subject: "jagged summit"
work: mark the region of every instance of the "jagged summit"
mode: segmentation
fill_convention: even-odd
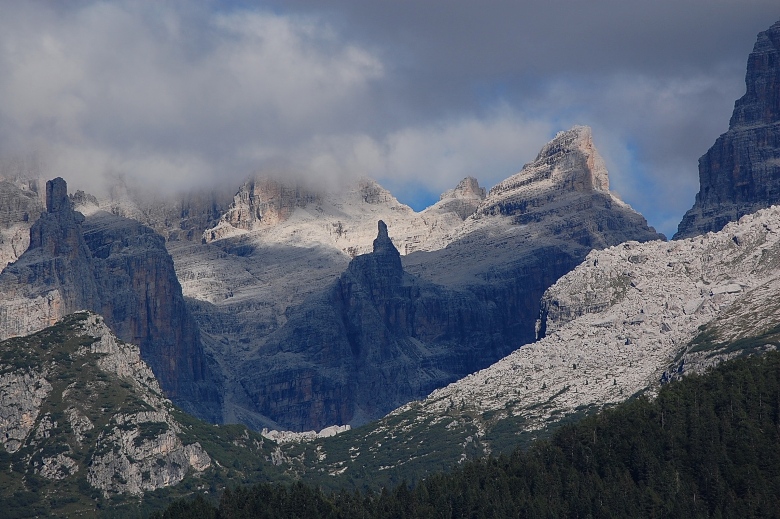
[[[72,206],[68,197],[67,190],[67,185],[64,179],[58,177],[52,180],[46,182],[46,208],[48,213],[52,213],[71,210]]]
[[[382,297],[386,297],[397,287],[402,283],[404,273],[400,254],[390,238],[388,232],[388,228],[384,221],[378,220],[378,235],[373,242],[373,253],[356,256],[351,262],[347,270],[357,278],[361,278],[361,283],[371,291],[374,301],[379,301]]]
[[[693,206],[684,216],[673,239],[684,238],[722,229],[724,225],[741,217],[780,202],[780,21],[758,35],[757,41],[748,59],[746,77],[746,93],[735,104],[728,131],[720,136],[706,154],[699,159],[700,188]]]
[[[404,271],[400,255],[388,235],[393,230],[380,220],[373,252],[356,256],[341,275],[325,289],[286,311],[285,324],[265,337],[257,335],[253,338],[263,344],[243,359],[237,371],[238,378],[256,417],[262,416],[284,428],[298,431],[345,423],[356,426],[377,418],[411,399],[424,397],[434,389],[459,378],[503,356],[513,349],[517,339],[517,328],[512,321],[514,302],[503,296],[495,297],[485,290],[475,291],[469,287],[452,289],[420,280]]]
[[[759,33],[753,50],[748,59],[746,79],[746,92],[744,96],[735,102],[735,107],[730,122],[730,127],[735,127],[777,123],[780,119],[780,62],[780,21],[778,21],[767,30]]]
[[[609,191],[608,173],[603,160],[593,142],[591,128],[584,126],[576,126],[569,130],[560,132],[543,147],[534,161],[524,166],[521,171],[494,186],[472,216],[467,220],[458,237],[463,237],[479,229],[496,227],[492,217],[503,216],[514,225],[531,226],[525,228],[529,239],[538,240],[556,239],[600,249],[630,239],[642,241],[666,238],[650,227],[642,216]]]
[[[441,194],[440,200],[457,199],[477,199],[481,200],[485,198],[486,192],[484,188],[480,186],[477,179],[469,176],[460,181],[454,189],[448,190]]]
[[[467,193],[459,193],[448,203],[440,203],[436,210],[420,213],[401,203],[387,190],[372,179],[364,178],[335,191],[319,190],[262,178],[256,178],[245,183],[236,195],[230,207],[222,216],[217,224],[203,232],[203,243],[241,239],[260,247],[271,246],[289,246],[303,248],[322,247],[341,252],[347,258],[370,252],[377,219],[385,221],[391,229],[391,238],[403,256],[417,250],[433,250],[446,246],[449,236],[476,207],[479,202],[478,196],[472,199]]]
[[[504,180],[491,189],[488,195],[488,199],[518,198],[532,196],[539,191],[552,189],[582,192],[594,191],[609,192],[608,174],[603,160],[593,144],[591,128],[584,126],[574,126],[571,130],[560,132],[548,143],[543,147],[533,162],[525,165],[519,173]]]
[[[436,214],[440,215],[455,214],[462,220],[464,220],[475,212],[486,196],[486,190],[478,184],[477,179],[470,177],[466,177],[453,189],[448,190],[441,194],[440,199],[437,203],[421,212],[423,215]]]

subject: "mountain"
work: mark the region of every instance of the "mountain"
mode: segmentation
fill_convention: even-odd
[[[167,242],[194,241],[201,242],[203,231],[214,226],[229,207],[234,194],[223,187],[217,186],[209,190],[184,190],[176,195],[161,194],[138,186],[129,186],[122,177],[114,179],[107,192],[98,196],[79,190],[70,196],[75,208],[80,212],[88,216],[100,211],[106,212],[129,219],[135,220],[152,229],[165,238]]]
[[[221,411],[219,380],[212,373],[200,342],[197,326],[185,304],[170,255],[166,251],[163,239],[153,231],[135,221],[100,212],[86,220],[82,214],[73,210],[65,181],[59,178],[46,183],[46,210],[30,228],[29,248],[0,274],[0,338],[29,334],[54,324],[57,320],[73,312],[86,309],[102,314],[123,339],[137,344],[159,378],[166,393],[185,409],[212,420],[219,420]]]
[[[759,35],[748,60],[746,78],[746,94],[735,103],[728,131],[719,137],[713,146],[699,161],[700,189],[694,205],[683,217],[674,238],[684,238],[719,230],[728,222],[737,220],[742,216],[780,202],[780,111],[780,20]]]
[[[780,262],[780,207],[774,206],[748,214],[732,215],[719,222],[717,231],[669,242],[627,242],[589,252],[584,261],[543,293],[537,324],[538,341],[523,346],[491,366],[436,391],[424,399],[404,405],[376,423],[310,446],[329,461],[316,461],[298,446],[289,448],[291,453],[313,460],[301,471],[349,474],[358,480],[372,474],[384,483],[397,481],[405,475],[426,473],[433,467],[444,469],[458,461],[496,451],[546,435],[557,426],[640,394],[655,395],[660,385],[690,373],[701,372],[727,359],[775,350],[780,344]],[[750,181],[741,183],[745,190],[769,192],[777,188],[774,134],[778,112],[777,63],[778,23],[760,36],[748,65],[748,94],[737,102],[730,129],[702,161],[702,184],[697,204],[680,225],[694,234],[714,229],[691,230],[692,216],[705,200],[712,200],[710,223],[716,221],[718,197],[708,198],[743,172]],[[500,184],[488,195],[484,207],[466,222],[475,225],[476,215],[517,211],[525,223],[535,221],[521,212],[529,209],[525,196],[490,204],[491,195],[501,192]],[[736,167],[732,176],[708,169],[709,157],[717,156],[720,164],[750,164],[749,168]],[[453,269],[457,259],[429,271],[429,276],[456,278],[464,271]],[[522,175],[501,184],[524,186]],[[539,218],[539,223],[555,221],[555,214]],[[725,201],[723,215],[736,207]],[[416,274],[411,264],[412,254],[403,265]],[[707,184],[720,181],[718,190]],[[744,204],[740,210],[756,211]]]
[[[142,360],[138,346],[118,340],[100,315],[79,311],[38,332],[0,342],[0,458],[5,469],[0,474],[0,500],[3,504],[3,517],[66,517],[83,516],[140,517],[196,489],[218,491],[228,484],[287,479],[277,466],[286,462],[274,443],[239,426],[221,427],[205,423],[183,413],[167,400],[150,367]]]
[[[546,436],[558,426],[641,394],[654,396],[663,383],[687,373],[700,372],[727,359],[774,350],[780,346],[780,321],[777,302],[780,298],[780,207],[771,207],[729,224],[720,232],[674,242],[628,242],[590,253],[584,261],[544,293],[539,328],[545,336],[520,348],[488,367],[431,393],[427,398],[406,404],[375,423],[306,446],[290,445],[283,448],[290,458],[302,458],[300,473],[315,478],[319,472],[343,474],[345,478],[376,480],[378,485],[396,483],[406,477],[447,469],[457,462],[529,444],[533,439]]]
[[[231,517],[362,517],[366,518],[501,517],[773,517],[780,494],[780,475],[776,469],[780,456],[780,432],[775,422],[780,409],[780,354],[771,353],[761,357],[731,361],[702,376],[665,386],[656,399],[638,398],[556,431],[548,440],[536,442],[528,448],[514,448],[511,454],[464,462],[427,477],[406,470],[402,480],[376,482],[389,471],[385,466],[360,478],[351,477],[340,480],[356,490],[331,486],[340,477],[311,475],[309,479],[292,484],[260,484],[253,487],[228,490],[220,497],[218,510],[199,494],[194,500],[178,501],[152,518]],[[364,465],[372,462],[371,452],[360,457]]]
[[[290,311],[285,325],[269,336],[263,349],[245,359],[239,375],[258,412],[293,430],[318,429],[333,423],[361,423],[384,414],[404,403],[473,371],[474,367],[507,354],[515,342],[513,327],[501,322],[502,311],[494,305],[486,305],[476,294],[424,282],[404,272],[399,252],[389,238],[387,226],[380,220],[372,254],[358,255],[330,288]]]
[[[229,204],[222,195],[189,195],[174,203],[139,198],[140,194],[120,184],[103,200],[78,191],[70,201],[88,217],[68,224],[76,241],[71,263],[42,278],[58,280],[54,291],[34,270],[22,284],[28,285],[6,313],[22,323],[12,333],[25,333],[49,324],[69,311],[85,308],[102,313],[121,338],[137,342],[168,395],[186,409],[208,419],[247,423],[255,428],[310,430],[337,424],[361,424],[497,360],[518,347],[534,340],[538,302],[544,290],[579,263],[590,250],[625,241],[663,239],[636,213],[609,191],[608,175],[587,127],[577,127],[557,135],[524,170],[486,192],[474,178],[467,178],[427,209],[417,214],[372,180],[362,179],[347,189],[331,191],[259,178],[245,182]],[[19,286],[18,270],[27,263],[53,268],[47,251],[37,246],[2,274]],[[386,224],[387,244],[374,251],[378,220]],[[399,256],[383,269],[374,269],[392,249]],[[163,244],[173,259],[177,281],[173,278]],[[165,236],[164,242],[139,221]],[[76,288],[87,292],[69,297]]]
[[[370,252],[376,222],[381,219],[393,230],[391,235],[400,251],[407,254],[416,250],[430,250],[442,247],[448,242],[449,235],[470,212],[464,213],[482,191],[475,179],[465,179],[458,188],[442,195],[442,201],[429,211],[417,213],[407,206],[402,204],[388,191],[371,179],[363,179],[341,190],[327,192],[298,185],[288,185],[268,178],[258,178],[246,182],[235,196],[233,203],[216,226],[203,232],[204,241],[211,242],[228,237],[246,236],[252,244],[311,247],[317,245],[333,248],[351,257]]]
[[[335,424],[361,424],[487,365],[533,339],[539,299],[546,288],[581,261],[592,248],[611,245],[628,239],[647,240],[664,238],[649,228],[643,218],[609,192],[607,173],[586,126],[559,133],[524,170],[485,194],[475,179],[466,179],[421,214],[403,206],[373,181],[361,181],[354,189],[339,195],[312,193],[271,182],[250,182],[241,189],[232,207],[213,230],[207,230],[205,242],[170,246],[191,307],[209,346],[226,374],[226,418],[261,427],[308,430]],[[367,224],[376,228],[380,216],[379,233],[369,254],[350,256],[364,249]]]

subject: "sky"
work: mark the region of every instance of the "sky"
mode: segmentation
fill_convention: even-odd
[[[262,174],[333,188],[363,175],[376,179],[402,201],[420,210],[469,175],[488,188],[520,170],[554,134],[576,124],[592,126],[595,144],[607,163],[612,189],[669,237],[698,192],[697,160],[727,128],[734,101],[744,93],[745,63],[758,34],[780,18],[777,0],[656,0],[652,2],[617,0],[406,0],[130,1],[0,1],[0,173],[24,169],[67,179],[71,188],[97,192],[118,178],[157,193],[238,185],[249,175]]]

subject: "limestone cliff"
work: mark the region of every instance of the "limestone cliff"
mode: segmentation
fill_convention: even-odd
[[[71,195],[75,208],[87,216],[102,211],[126,218],[135,220],[153,229],[169,242],[176,243],[182,242],[201,241],[203,232],[217,223],[230,205],[234,194],[223,188],[216,187],[212,190],[193,190],[173,195],[160,194],[136,187],[129,187],[120,179],[116,179],[105,196],[98,197],[80,190]]]
[[[296,184],[288,184],[262,177],[248,180],[236,194],[230,207],[221,218],[218,224],[203,233],[203,242],[208,243],[239,239],[250,246],[317,247],[332,249],[350,257],[370,252],[376,221],[380,219],[388,223],[393,241],[401,253],[405,254],[418,250],[432,250],[446,245],[449,235],[476,206],[473,199],[479,199],[479,186],[461,186],[441,196],[447,200],[426,211],[417,213],[397,200],[391,193],[373,180],[365,178],[333,190],[307,188]]]
[[[0,179],[0,270],[4,269],[7,264],[17,260],[29,245],[29,230],[38,217],[45,208],[38,190],[38,182],[31,180],[20,180]]]
[[[331,288],[291,311],[286,324],[268,338],[264,347],[246,361],[239,374],[255,411],[272,419],[284,428],[302,430],[344,423],[358,425],[384,414],[405,402],[423,395],[501,357],[517,346],[513,324],[502,323],[503,309],[483,302],[479,295],[466,290],[452,290],[421,281],[404,273],[399,253],[388,236],[387,226],[380,220],[372,254],[358,255]]]
[[[172,260],[165,247],[164,239],[151,229],[135,221],[100,212],[86,219],[82,226],[84,239],[90,251],[93,276],[100,295],[95,310],[105,317],[120,338],[138,345],[146,362],[150,365],[167,396],[190,413],[218,422],[221,416],[220,407],[219,380],[213,375],[203,351],[198,327],[184,301]]]
[[[7,266],[0,275],[0,284],[3,296],[0,306],[0,338],[27,334],[52,325],[63,316],[78,310],[92,308],[99,297],[91,266],[91,254],[84,240],[80,227],[84,216],[72,210],[67,196],[65,180],[58,178],[46,183],[46,210],[30,229],[29,249],[15,262]]]
[[[430,209],[417,214],[390,198],[387,192],[368,181],[345,194],[325,196],[296,209],[287,220],[206,243],[173,249],[182,282],[209,349],[227,373],[226,404],[229,419],[261,427],[309,430],[335,424],[359,424],[484,366],[534,339],[540,297],[558,278],[576,266],[590,250],[632,239],[643,241],[663,238],[638,214],[608,191],[607,172],[594,146],[589,128],[577,127],[556,136],[524,170],[486,193],[474,179],[466,179]],[[347,267],[342,244],[371,244],[364,226],[370,217],[380,215],[372,221],[374,242],[368,254],[357,255]],[[417,235],[438,236],[437,246],[420,252],[413,243],[433,245],[432,240],[410,241]],[[386,222],[387,232],[376,233],[377,219]]]
[[[630,239],[648,240],[664,238],[647,225],[646,220],[609,191],[609,181],[607,169],[593,142],[591,128],[583,126],[576,126],[570,130],[558,133],[555,138],[543,147],[534,161],[524,166],[521,172],[501,182],[490,190],[486,199],[477,210],[473,219],[478,228],[480,219],[490,215],[510,216],[514,224],[525,225],[533,224],[541,230],[536,232],[542,238],[558,238],[572,241],[587,247],[601,248]]]
[[[742,216],[780,202],[780,21],[759,34],[753,51],[748,58],[745,95],[736,102],[727,132],[720,136],[712,147],[699,161],[700,189],[694,205],[683,217],[674,238],[683,238],[720,230],[726,223],[737,220]]]
[[[165,250],[164,241],[151,230],[133,221],[106,214],[94,216],[86,223],[82,214],[73,210],[64,180],[58,178],[46,183],[46,210],[30,229],[30,246],[18,261],[8,266],[0,275],[0,337],[4,338],[32,333],[52,324],[67,314],[84,309],[102,313],[123,339],[140,345],[142,353],[159,375],[164,389],[180,406],[212,420],[220,420],[220,399],[205,359],[196,326],[184,302],[171,258]]]
[[[306,205],[317,200],[318,195],[299,186],[289,186],[274,180],[265,178],[250,179],[239,189],[229,210],[223,215],[217,228],[207,232],[204,238],[208,241],[224,237],[228,229],[235,229],[247,231],[273,226],[288,219],[297,207]]]
[[[590,253],[579,266],[558,280],[544,295],[542,315],[548,333],[536,342],[523,346],[490,366],[431,393],[427,398],[403,406],[374,424],[354,432],[348,454],[342,439],[316,445],[320,462],[312,465],[312,471],[350,475],[364,470],[367,456],[384,472],[409,465],[416,455],[445,469],[457,462],[529,442],[565,422],[640,394],[652,395],[662,383],[686,373],[699,372],[726,359],[777,349],[780,344],[780,207],[776,206],[745,216],[716,233],[672,242],[628,242]],[[429,445],[436,445],[436,461],[419,455]]]
[[[454,213],[464,220],[473,214],[477,209],[485,198],[486,194],[485,189],[479,186],[477,179],[470,177],[466,177],[453,189],[447,191],[442,194],[439,201],[431,207],[426,209],[423,213],[440,214]]]
[[[111,333],[100,316],[80,312],[67,317],[56,325],[29,336],[0,342],[0,437],[6,459],[12,462],[18,477],[5,484],[1,493],[8,499],[13,492],[24,493],[25,487],[36,476],[42,479],[38,486],[56,482],[48,492],[48,497],[72,502],[80,500],[68,491],[68,487],[93,488],[105,496],[127,493],[136,495],[177,484],[188,474],[204,472],[211,464],[211,459],[197,442],[185,444],[182,440],[182,427],[172,415],[173,405],[161,396],[161,390],[151,370],[141,359],[137,347],[120,341]]]

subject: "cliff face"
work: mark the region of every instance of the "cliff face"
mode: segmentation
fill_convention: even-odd
[[[37,182],[29,180],[29,181],[1,179],[0,184],[0,271],[9,263],[16,261],[29,246],[30,228],[45,208],[39,195]]]
[[[474,216],[474,228],[478,228],[485,217],[498,215],[511,217],[513,224],[536,226],[536,234],[542,239],[568,241],[590,248],[602,248],[630,239],[642,241],[665,238],[647,225],[646,220],[609,191],[609,179],[605,164],[593,143],[591,128],[578,126],[558,134],[552,141],[545,145],[533,162],[524,166],[521,172],[503,181],[490,190],[487,197]]]
[[[172,260],[165,247],[164,239],[151,229],[135,221],[104,213],[97,213],[87,219],[82,226],[84,239],[91,254],[93,276],[100,295],[95,310],[104,315],[119,337],[140,347],[144,359],[152,368],[167,396],[189,412],[218,422],[220,399],[218,381],[212,376],[202,349],[199,329],[185,303]]]
[[[643,241],[664,238],[647,226],[645,220],[609,192],[607,172],[594,146],[588,128],[578,127],[556,136],[524,170],[493,188],[486,197],[475,182],[463,182],[458,197],[479,201],[472,215],[465,220],[447,248],[401,256],[389,237],[387,227],[381,221],[372,253],[355,257],[332,287],[287,310],[284,322],[245,361],[238,375],[253,411],[269,418],[282,427],[296,430],[318,428],[335,423],[357,425],[484,367],[534,339],[541,294],[561,276],[576,266],[592,248],[613,245],[630,238]]]
[[[0,338],[28,334],[54,324],[61,317],[78,310],[92,307],[99,296],[91,269],[91,254],[82,236],[80,225],[84,217],[70,208],[64,179],[59,178],[46,183],[47,211],[41,215],[30,230],[29,248],[16,262],[7,266],[0,275],[0,285],[3,294],[0,312]]]
[[[160,396],[161,389],[149,367],[141,360],[137,346],[123,343],[114,336],[99,316],[85,312],[70,315],[54,326],[30,336],[0,342],[0,441],[18,476],[2,488],[5,497],[26,491],[22,480],[37,476],[49,495],[61,497],[69,491],[68,502],[80,500],[75,488],[86,498],[83,488],[93,488],[106,496],[125,493],[135,495],[177,484],[189,474],[201,473],[211,465],[211,459],[196,441],[184,444],[181,425],[174,419],[172,403]]]
[[[404,272],[399,253],[389,238],[384,222],[380,221],[373,252],[354,258],[347,269],[329,289],[289,312],[287,323],[267,340],[263,348],[245,362],[240,374],[255,411],[270,418],[283,427],[295,430],[318,429],[332,423],[361,424],[484,366],[506,354],[517,345],[512,324],[502,322],[502,309],[481,300],[481,295],[464,290],[452,290],[424,282]]]
[[[127,187],[120,179],[111,187],[108,194],[100,198],[79,190],[70,197],[76,209],[87,216],[103,211],[126,218],[135,220],[153,229],[168,241],[173,243],[194,241],[200,243],[204,230],[214,226],[230,206],[233,199],[233,193],[218,187],[210,191],[203,190],[191,191],[169,196]]]
[[[694,205],[685,215],[674,238],[684,238],[722,229],[726,223],[737,220],[742,216],[780,202],[780,21],[760,34],[748,60],[746,78],[746,94],[735,103],[728,131],[719,137],[713,146],[699,161],[700,189]]]
[[[64,180],[56,179],[46,183],[47,212],[41,215],[30,230],[30,246],[24,254],[0,274],[0,337],[4,338],[32,333],[52,324],[65,315],[84,309],[100,312],[124,340],[138,344],[144,357],[160,377],[163,389],[181,406],[211,420],[219,420],[220,398],[206,364],[195,323],[185,305],[172,261],[165,248],[163,240],[151,230],[133,221],[106,214],[93,216],[87,223],[81,213],[73,211]]]
[[[258,228],[273,226],[288,219],[296,208],[317,200],[317,195],[297,186],[289,186],[270,179],[252,179],[243,185],[235,196],[232,206],[221,218],[221,229],[227,226],[241,230],[249,231]],[[205,239],[209,241],[222,237],[218,230],[207,234]]]
[[[567,421],[629,399],[638,394],[653,395],[663,382],[688,372],[699,372],[726,359],[776,350],[780,344],[780,207],[775,206],[741,218],[716,233],[673,242],[627,242],[588,254],[585,260],[551,287],[542,299],[548,335],[520,348],[488,367],[431,393],[428,397],[401,407],[379,421],[330,442],[311,447],[306,458],[320,460],[308,470],[343,474],[347,479],[366,470],[366,459],[384,473],[409,467],[413,455],[429,464],[439,462],[442,469],[470,458],[478,458],[526,443]],[[435,443],[437,460],[420,453]],[[397,452],[410,453],[401,459]]]
[[[424,213],[439,214],[455,213],[459,217],[464,220],[473,214],[477,209],[485,198],[486,194],[485,189],[479,186],[477,179],[470,177],[466,177],[453,189],[447,191],[440,196],[440,201],[424,211]]]

